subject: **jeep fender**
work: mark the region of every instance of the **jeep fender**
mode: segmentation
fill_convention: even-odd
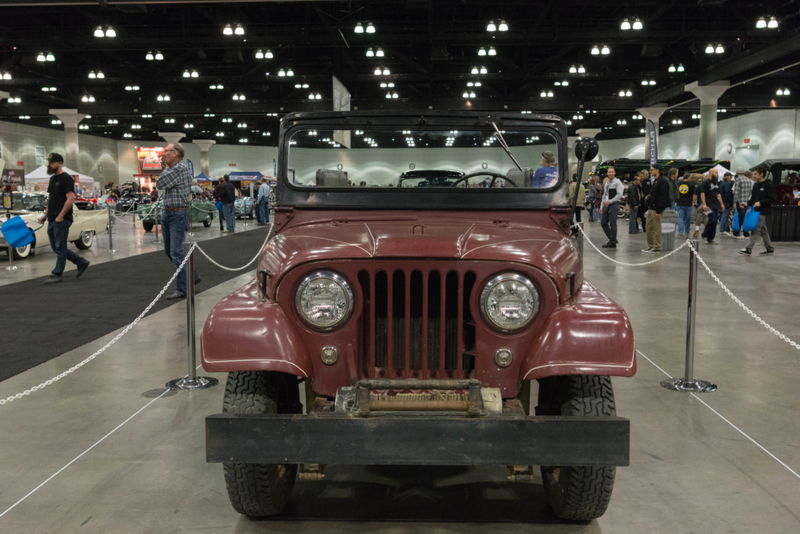
[[[523,381],[558,375],[585,374],[631,377],[636,371],[635,345],[633,331],[629,318],[622,308],[588,282],[584,282],[574,302],[556,307],[541,330],[542,334],[530,345],[521,369],[520,377]]]
[[[280,306],[274,301],[263,301],[259,298],[256,281],[253,280],[239,290],[224,298],[213,308],[204,326],[201,338],[201,355],[203,368],[209,372],[226,372],[255,370],[284,372],[302,377],[312,376],[312,367],[305,344]]]

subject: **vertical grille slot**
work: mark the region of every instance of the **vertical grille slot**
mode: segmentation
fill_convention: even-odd
[[[475,273],[468,272],[404,269],[392,269],[371,272],[362,270],[357,276],[364,299],[362,328],[363,338],[360,369],[365,369],[367,377],[412,378],[456,378],[468,376],[474,368],[475,324],[469,309],[470,296],[475,284]]]

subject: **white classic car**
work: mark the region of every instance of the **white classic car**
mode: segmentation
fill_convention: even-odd
[[[96,234],[106,232],[109,222],[109,215],[107,210],[88,211],[73,209],[73,223],[70,228],[68,241],[73,243],[78,249],[84,250],[91,247]],[[46,220],[41,226],[38,222],[46,205],[46,199],[44,203],[37,204],[32,210],[26,209],[17,209],[11,210],[10,215],[19,215],[30,229],[34,230],[34,242],[24,247],[13,248],[14,260],[24,259],[34,252],[36,247],[49,247],[49,240],[47,234],[48,223]],[[9,247],[4,237],[0,233],[0,249],[8,251]],[[44,197],[44,195],[37,195],[25,194],[26,200],[28,196]],[[24,207],[28,208],[31,203],[26,203]],[[4,222],[4,217],[0,222]]]

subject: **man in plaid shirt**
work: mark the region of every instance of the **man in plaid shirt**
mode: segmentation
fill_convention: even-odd
[[[752,175],[749,170],[746,172],[741,168],[737,171],[734,186],[734,205],[738,211],[739,228],[732,228],[732,233],[736,236],[743,239],[749,237],[749,232],[741,232],[741,228],[744,221],[744,218],[747,208],[740,207],[751,199],[752,190],[754,186],[754,181],[746,175]]]
[[[192,177],[183,160],[185,154],[184,147],[179,143],[171,143],[166,147],[162,160],[167,167],[158,178],[157,187],[162,192],[163,210],[161,217],[161,221],[165,252],[177,269],[184,260],[184,247],[186,226],[190,215],[191,183]],[[187,289],[185,267],[180,272],[176,281],[176,291],[165,298],[170,300],[186,298]],[[195,271],[194,276],[195,284],[200,283],[200,278]]]

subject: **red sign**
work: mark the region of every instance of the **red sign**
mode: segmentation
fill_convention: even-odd
[[[162,168],[161,160],[164,152],[164,147],[152,147],[148,148],[144,147],[137,148],[138,167],[140,174],[148,174],[153,173],[158,174],[161,172]]]
[[[24,166],[24,161],[17,161],[17,166]]]
[[[744,141],[744,143],[748,143],[750,142],[750,138],[745,138]]]
[[[234,163],[229,163],[229,167],[234,167],[238,164]]]

